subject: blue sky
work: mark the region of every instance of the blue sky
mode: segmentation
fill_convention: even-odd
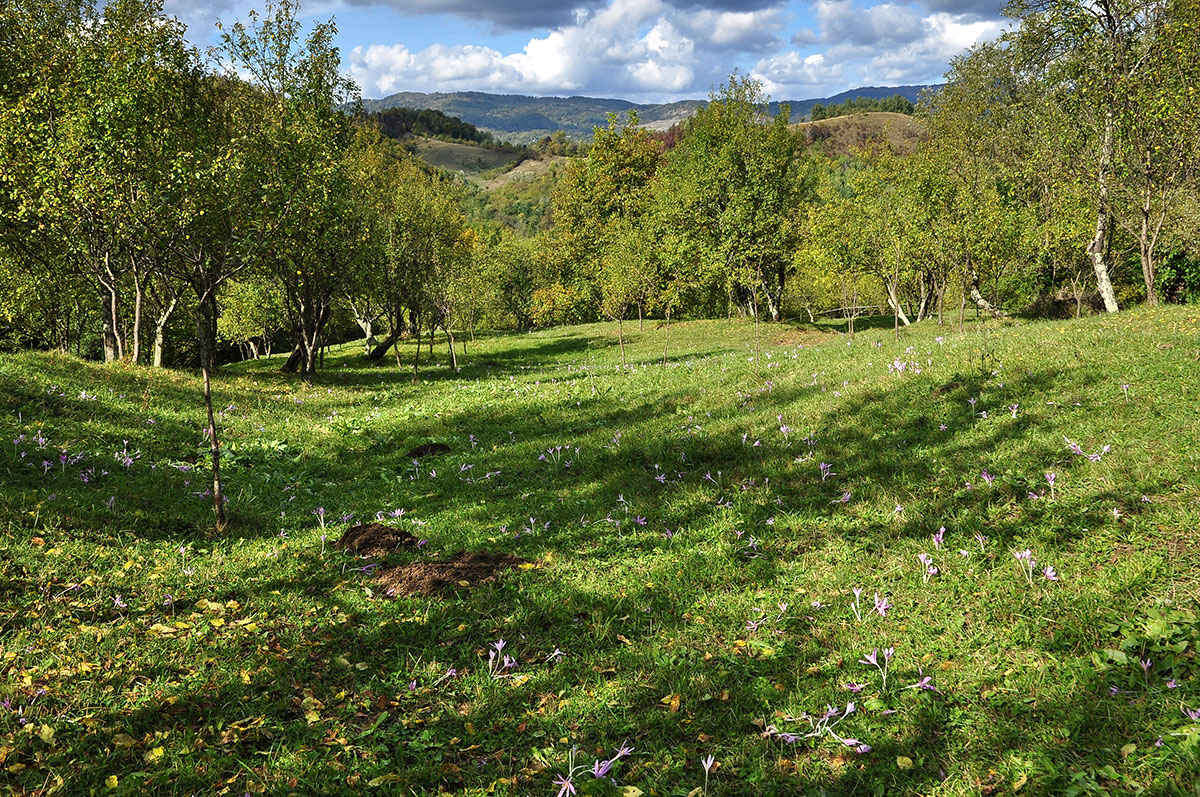
[[[364,97],[376,98],[400,91],[479,91],[537,95],[618,97],[646,103],[704,97],[736,68],[761,80],[773,100],[826,96],[863,85],[895,85],[939,82],[952,57],[975,43],[997,37],[1004,26],[995,0],[915,0],[909,3],[856,0],[400,0],[324,0],[303,6],[304,19],[337,20],[344,68],[357,82]],[[232,21],[257,6],[244,0],[167,0],[166,10],[186,22],[195,43],[209,44],[215,20]]]

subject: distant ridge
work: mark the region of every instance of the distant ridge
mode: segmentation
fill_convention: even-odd
[[[518,143],[530,143],[561,129],[572,139],[590,139],[594,126],[606,124],[607,113],[616,113],[623,119],[630,110],[636,111],[642,124],[654,129],[666,129],[689,117],[706,104],[706,100],[686,100],[661,104],[641,104],[619,99],[576,96],[568,97],[538,97],[523,95],[502,95],[479,92],[430,93],[402,92],[380,99],[363,99],[363,107],[370,112],[396,107],[421,109],[430,108],[458,118],[498,138]],[[938,87],[929,85],[855,88],[829,97],[771,102],[769,111],[774,115],[785,102],[790,105],[793,121],[801,121],[809,115],[814,104],[836,104],[855,97],[882,98],[899,94],[916,103],[924,90]]]

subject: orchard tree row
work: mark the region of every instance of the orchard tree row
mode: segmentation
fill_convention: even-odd
[[[302,32],[290,1],[221,31],[219,46],[202,56],[153,0],[120,0],[98,10],[84,0],[19,0],[3,16],[1,146],[0,335],[6,344],[71,348],[116,362],[213,362],[233,344],[252,357],[286,345],[285,369],[313,376],[324,344],[362,335],[365,355],[381,361],[398,342],[444,330],[453,366],[459,356],[455,338],[482,326],[521,328],[595,319],[670,318],[739,314],[776,321],[786,314],[840,313],[853,331],[855,316],[891,312],[897,327],[969,306],[994,315],[1030,308],[1080,313],[1089,302],[1111,312],[1130,301],[1200,299],[1197,168],[1200,157],[1200,32],[1196,3],[1183,0],[1021,0],[1010,5],[1012,32],[955,60],[944,87],[926,98],[916,112],[929,135],[913,155],[880,144],[834,159],[812,152],[785,109],[771,118],[760,83],[735,73],[684,126],[663,136],[639,127],[636,117],[597,129],[588,152],[570,159],[547,200],[523,196],[499,214],[460,179],[442,175],[402,152],[358,109],[356,88],[342,76],[331,23]]]
[[[771,119],[759,83],[734,75],[665,149],[635,123],[597,131],[589,156],[573,160],[554,200],[554,226],[529,242],[543,271],[534,279],[521,324],[558,323],[604,315],[620,320],[632,313],[711,315],[736,312],[778,320],[782,310],[809,314],[836,309],[848,319],[881,309],[894,315],[897,327],[932,316],[942,322],[948,301],[961,320],[966,306],[997,315],[1016,310],[1082,312],[1085,303],[1113,313],[1125,302],[1200,301],[1200,12],[1195,2],[1151,0],[1013,2],[1014,32],[955,59],[944,87],[926,97],[917,113],[929,134],[914,154],[900,154],[882,142],[835,160],[804,149],[802,132],[788,126],[787,111]]]

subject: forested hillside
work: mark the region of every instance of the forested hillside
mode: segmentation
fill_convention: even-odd
[[[636,113],[641,124],[653,130],[665,130],[688,119],[706,104],[705,100],[687,100],[662,104],[639,104],[624,100],[583,97],[534,97],[518,95],[500,95],[477,92],[431,93],[404,92],[376,100],[363,100],[364,108],[374,112],[389,108],[432,109],[457,117],[506,141],[529,144],[561,130],[573,140],[590,140],[594,126],[606,126],[608,113],[616,113],[619,122],[624,123],[631,112]],[[894,87],[860,87],[830,97],[798,100],[779,100],[767,103],[767,112],[773,116],[779,113],[783,105],[789,105],[792,119],[799,120],[808,116],[817,105],[824,109],[846,106],[846,110],[876,110],[908,112],[930,86],[898,86]],[[895,107],[881,107],[885,100]]]

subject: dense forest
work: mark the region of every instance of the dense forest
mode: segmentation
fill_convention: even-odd
[[[876,111],[899,113],[911,115],[917,110],[913,102],[899,94],[884,98],[876,98],[861,96],[852,98],[840,103],[825,105],[818,103],[813,105],[811,112],[811,121],[817,121],[833,118],[849,114]]]
[[[878,144],[832,158],[812,151],[784,105],[774,116],[758,82],[735,72],[686,123],[665,135],[613,115],[582,152],[560,135],[540,142],[541,155],[571,159],[517,189],[503,207],[457,177],[428,168],[387,137],[408,132],[487,142],[487,134],[437,111],[361,113],[356,88],[343,76],[330,22],[302,32],[290,2],[222,30],[220,47],[203,59],[156,0],[122,0],[97,8],[85,0],[22,0],[5,13],[0,135],[4,227],[0,232],[0,343],[6,347],[61,348],[108,361],[215,366],[218,360],[284,350],[284,368],[312,378],[328,342],[365,336],[364,355],[383,359],[393,342],[443,329],[454,343],[481,326],[519,329],[597,319],[745,316],[770,320],[835,312],[852,328],[856,316],[883,308],[898,327],[956,312],[1078,314],[1130,304],[1200,300],[1196,171],[1200,132],[1197,6],[1180,0],[1110,4],[1104,13],[1072,0],[1012,3],[1013,31],[956,59],[944,85],[914,109],[929,138],[910,156]],[[854,99],[819,113],[908,105],[901,96],[880,100]]]
[[[445,137],[453,140],[474,142],[489,145],[496,143],[492,135],[456,118],[433,109],[391,108],[367,114],[367,119],[379,127],[381,133],[389,138],[400,139],[411,136]]]

